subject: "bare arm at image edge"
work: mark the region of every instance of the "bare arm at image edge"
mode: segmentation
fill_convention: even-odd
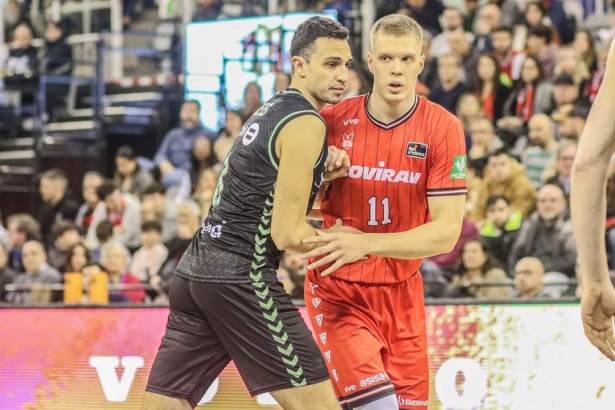
[[[583,291],[581,309],[584,331],[589,340],[609,359],[615,360],[615,338],[613,330],[613,318],[615,314],[615,293],[609,277],[605,244],[606,190],[607,170],[611,156],[615,150],[615,102],[612,94],[615,89],[615,59],[612,42],[607,62],[605,76],[580,139],[577,156],[573,167],[571,195],[571,206],[573,226],[577,246]]]

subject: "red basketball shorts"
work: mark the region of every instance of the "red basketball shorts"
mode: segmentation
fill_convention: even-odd
[[[372,285],[348,282],[328,277],[323,278],[314,272],[309,272],[306,279],[305,301],[318,345],[324,356],[332,381],[343,409],[353,409],[391,394],[396,394],[400,409],[426,410],[428,406],[429,386],[429,375],[427,355],[427,345],[422,277],[418,272],[407,281],[393,285]]]

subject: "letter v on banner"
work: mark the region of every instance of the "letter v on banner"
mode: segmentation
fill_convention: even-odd
[[[126,356],[121,358],[121,365],[125,369],[119,381],[115,370],[120,363],[120,359],[116,356],[90,356],[89,365],[96,369],[103,391],[107,400],[111,402],[123,402],[127,399],[131,386],[136,374],[137,369],[144,366],[144,359],[139,356]]]

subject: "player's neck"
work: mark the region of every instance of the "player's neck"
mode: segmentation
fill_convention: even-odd
[[[370,94],[367,108],[370,115],[377,120],[385,124],[389,124],[399,119],[411,110],[414,105],[416,100],[414,91],[405,99],[400,101],[388,101],[375,90]]]
[[[316,111],[320,112],[324,106],[324,104],[316,100],[307,89],[304,83],[293,78],[289,87],[300,91],[304,98],[314,107]]]

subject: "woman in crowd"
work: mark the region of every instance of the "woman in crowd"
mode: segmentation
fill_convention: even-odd
[[[573,44],[573,48],[580,54],[588,69],[589,69],[590,74],[598,69],[597,60],[597,55],[595,42],[590,30],[583,29],[576,32]]]
[[[145,189],[153,183],[153,178],[149,172],[141,169],[133,149],[129,146],[123,146],[118,149],[115,156],[116,170],[114,177],[114,182],[122,193],[130,193],[140,199]]]
[[[509,298],[512,294],[512,288],[508,286],[477,286],[484,282],[503,282],[504,285],[509,282],[506,272],[502,269],[498,267],[485,244],[478,239],[470,239],[463,244],[460,261],[457,271],[453,276],[451,282],[451,288],[449,296],[456,297],[499,298]]]
[[[81,272],[84,266],[85,266],[91,262],[91,256],[89,251],[86,246],[82,243],[77,243],[69,249],[67,255],[65,273],[77,272]]]
[[[106,246],[101,258],[102,265],[106,268],[109,278],[110,284],[115,285],[121,284],[128,285],[140,285],[141,283],[137,277],[128,272],[129,263],[128,250],[121,244],[114,243]],[[124,296],[131,302],[143,302],[147,293],[142,289],[134,290],[119,290],[110,292],[110,296]]]
[[[495,57],[490,54],[482,54],[479,58],[476,69],[477,73],[478,83],[474,93],[481,101],[483,115],[493,122],[499,120],[503,115],[503,107],[510,93],[510,80],[507,76],[502,74],[500,67]]]
[[[568,74],[572,76],[576,85],[579,87],[580,92],[583,92],[590,78],[590,73],[586,63],[580,53],[572,46],[565,45],[559,48],[557,56],[557,62],[554,71],[554,75],[557,76],[561,74]]]

